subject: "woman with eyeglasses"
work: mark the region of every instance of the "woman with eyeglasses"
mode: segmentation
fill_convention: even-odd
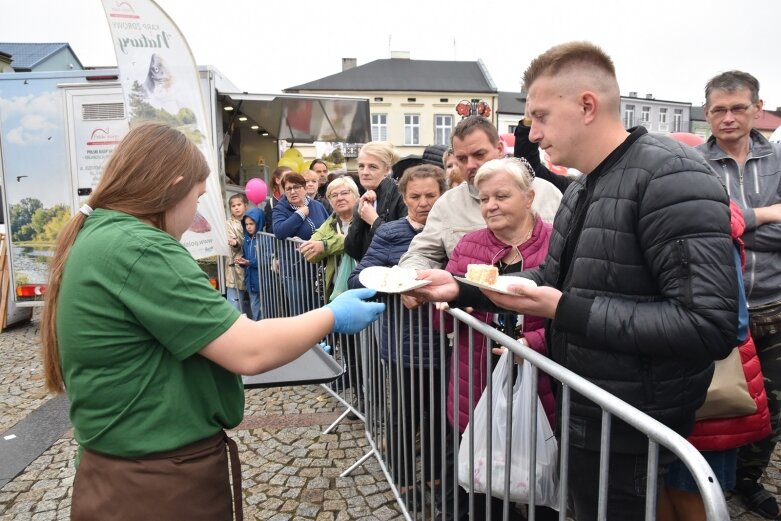
[[[385,142],[369,142],[361,148],[358,158],[358,172],[360,184],[365,190],[354,210],[354,222],[345,240],[345,249],[349,255],[358,261],[362,259],[368,249],[376,229],[384,223],[407,216],[407,208],[397,188],[396,183],[391,174],[391,167],[398,161],[399,157],[392,144]]]
[[[346,176],[337,178],[328,184],[325,195],[330,201],[334,212],[313,234],[310,240],[302,243],[299,247],[299,251],[308,262],[315,263],[326,260],[325,282],[324,287],[326,300],[330,300],[347,289],[347,277],[355,266],[355,260],[344,251],[344,241],[353,220],[353,208],[359,196],[359,192],[356,184],[351,178]],[[338,279],[335,287],[335,278],[338,274],[344,280]]]
[[[534,171],[526,160],[514,158],[489,160],[479,168],[474,180],[479,196],[480,210],[487,227],[467,234],[457,244],[445,269],[455,275],[464,276],[469,264],[485,264],[497,266],[500,275],[514,273],[537,266],[545,259],[553,225],[544,222],[531,206],[535,195],[532,185]],[[448,420],[462,435],[469,421],[470,403],[470,385],[476,398],[482,394],[492,370],[486,367],[486,350],[496,346],[489,345],[489,340],[477,331],[470,333],[463,323],[459,332],[458,356],[459,366],[451,368],[447,402]],[[543,318],[525,315],[521,323],[516,323],[518,315],[513,312],[500,315],[502,323],[498,325],[505,333],[542,354],[547,354]],[[539,373],[538,390],[542,404],[551,426],[555,429],[555,403],[549,376]],[[557,519],[557,513],[551,509],[537,506],[536,519]],[[491,324],[494,315],[486,312],[472,312],[474,317]],[[501,519],[501,500],[495,500],[491,510]],[[480,295],[479,289],[466,285],[461,297],[473,291]],[[459,377],[459,395],[455,397],[454,382]],[[483,502],[487,497],[476,493],[476,501]],[[475,512],[485,508],[475,503]],[[470,360],[470,344],[473,340],[473,352]],[[454,406],[457,402],[457,413],[454,417]]]
[[[284,194],[272,211],[273,233],[280,240],[291,239],[280,247],[280,265],[285,293],[291,315],[297,315],[308,309],[318,307],[313,292],[315,279],[314,270],[302,264],[303,260],[297,251],[298,243],[309,240],[314,232],[328,219],[328,213],[320,203],[308,197],[305,191],[306,180],[300,173],[288,172],[282,179],[282,186]]]

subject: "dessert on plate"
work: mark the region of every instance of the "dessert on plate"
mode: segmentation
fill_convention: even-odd
[[[490,286],[495,284],[497,282],[498,274],[498,268],[492,265],[476,264],[468,264],[467,268],[466,279],[473,282]]]

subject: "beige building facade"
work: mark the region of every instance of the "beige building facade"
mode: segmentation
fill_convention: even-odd
[[[367,98],[370,104],[372,140],[392,142],[401,157],[422,154],[427,145],[440,144],[449,146],[452,131],[462,118],[455,108],[462,102],[474,109],[480,100],[490,111],[489,119],[497,124],[498,93],[482,62],[435,61],[411,60],[408,53],[394,53],[391,59],[376,60],[358,67],[353,59],[343,59],[343,72],[284,90],[289,93],[351,96]],[[342,147],[346,157],[355,157],[359,148],[358,144],[348,144]],[[315,158],[315,146],[297,145],[306,158]]]

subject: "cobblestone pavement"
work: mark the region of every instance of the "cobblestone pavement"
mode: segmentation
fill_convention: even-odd
[[[246,391],[246,419],[230,433],[239,445],[242,464],[245,518],[249,520],[384,521],[402,518],[392,493],[375,459],[370,459],[348,477],[340,478],[339,474],[364,454],[368,448],[362,425],[359,421],[343,421],[332,433],[323,434],[324,428],[335,420],[344,409],[318,385]],[[0,489],[0,520],[25,521],[68,520],[71,489],[74,473],[72,461],[77,447],[69,431],[16,477]],[[0,432],[4,432],[25,417],[49,398],[44,390],[38,354],[38,312],[31,323],[11,328],[0,335]],[[776,451],[773,469],[765,478],[765,483],[777,496],[781,487],[781,459]],[[730,498],[729,506],[733,521],[757,521],[763,518],[747,513],[738,500]]]

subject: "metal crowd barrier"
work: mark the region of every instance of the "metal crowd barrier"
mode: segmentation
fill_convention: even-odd
[[[297,315],[321,307],[325,304],[325,262],[311,263],[305,260],[297,250],[301,242],[290,239],[279,240],[273,234],[259,233],[258,248],[258,265],[261,290],[261,318],[274,318]],[[324,432],[329,433],[342,421],[348,417],[354,417],[363,421],[365,408],[364,395],[360,390],[363,377],[359,346],[359,335],[331,334],[321,340],[320,346],[332,355],[344,369],[343,374],[333,382],[321,385],[330,395],[345,407],[344,413]]]
[[[506,499],[486,500],[474,491],[474,409],[480,397],[473,392],[473,364],[480,364],[489,402],[486,435],[491,455],[491,429],[492,358],[491,347],[503,345],[532,365],[532,386],[536,390],[539,370],[561,384],[556,398],[560,403],[559,476],[558,519],[569,519],[567,509],[569,457],[569,421],[573,391],[602,408],[602,425],[599,476],[580,476],[585,480],[598,479],[598,519],[606,520],[611,422],[615,416],[648,437],[646,521],[656,518],[656,475],[660,446],[667,448],[687,466],[699,488],[709,521],[729,521],[729,514],[719,482],[700,453],[677,433],[567,369],[460,309],[438,310],[430,304],[411,311],[405,308],[397,295],[377,295],[387,306],[380,320],[358,335],[330,335],[322,341],[345,370],[341,378],[322,387],[346,408],[342,416],[324,431],[329,432],[350,414],[364,422],[369,451],[341,474],[350,475],[372,456],[376,458],[402,510],[405,519],[497,519],[497,508],[505,521],[516,517],[516,510],[524,510],[528,520],[535,520],[535,494],[530,494],[528,506],[517,505]],[[285,316],[292,310],[308,311],[324,304],[322,280],[325,266],[308,263],[298,254],[294,240],[280,241],[268,235],[259,244],[261,257],[269,262],[260,265],[261,274],[263,317]],[[469,374],[469,470],[471,475],[466,492],[459,492],[458,474],[461,433],[448,420],[447,393],[452,364],[457,368],[461,354],[456,347],[464,334],[468,340]],[[535,449],[538,437],[530,432],[529,484],[536,473]],[[504,459],[511,460],[511,437],[517,435],[508,419]],[[506,465],[502,492],[496,495],[508,499],[511,466]],[[546,412],[537,410],[537,393],[529,397],[533,418]],[[512,385],[509,379],[504,393],[512,410]],[[458,419],[458,399],[453,400],[452,417]],[[462,381],[454,379],[454,395],[458,396]],[[487,472],[487,489],[492,491],[491,472]],[[404,351],[413,355],[411,361],[403,358]],[[521,428],[537,429],[534,423]]]

